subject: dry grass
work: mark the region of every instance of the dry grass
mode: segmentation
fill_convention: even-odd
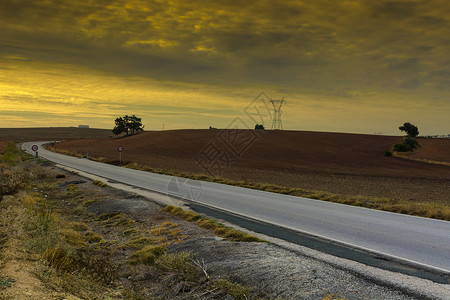
[[[90,250],[88,246],[89,240],[79,233],[89,229],[86,224],[65,222],[60,216],[53,211],[52,206],[47,199],[39,197],[33,192],[22,191],[0,204],[1,216],[2,214],[0,232],[6,231],[15,233],[8,235],[8,246],[1,259],[18,259],[26,261],[35,261],[37,265],[36,276],[50,288],[64,289],[69,292],[83,298],[94,298],[100,294],[108,293],[109,288],[105,285],[105,281],[115,277],[114,265],[104,254],[100,255]],[[93,257],[101,258],[94,263]]]
[[[229,240],[243,242],[266,242],[256,237],[251,235],[234,229],[226,226],[222,224],[206,218],[195,213],[190,211],[186,211],[179,207],[169,205],[164,208],[163,211],[173,215],[178,216],[189,222],[195,222],[200,227],[211,231],[215,234]]]
[[[156,245],[161,243],[161,240],[157,238],[153,237],[149,237],[139,236],[141,237],[128,241],[125,245],[125,246],[131,248],[135,248],[140,249],[150,245]]]
[[[137,263],[146,264],[153,264],[158,256],[160,256],[166,253],[166,248],[161,246],[155,245],[151,245],[143,248],[137,251],[132,254],[130,260],[130,264],[139,264]]]
[[[179,252],[181,253],[159,255],[153,262],[159,273],[158,279],[165,283],[166,289],[163,293],[169,298],[173,298],[169,295],[181,295],[185,293],[191,294],[196,291],[197,296],[191,298],[208,299],[236,299],[240,300],[257,299],[250,289],[234,282],[224,279],[212,279],[207,272],[207,267],[203,261],[196,258],[189,252]]]
[[[109,186],[105,183],[99,180],[95,180],[94,179],[93,184],[101,187],[106,187]]]
[[[68,204],[85,209],[90,203],[84,205],[80,199],[87,193],[74,185],[70,185],[63,189],[53,182],[55,177],[49,177],[47,182],[40,182],[26,189],[23,184],[16,195],[6,197],[0,204],[0,255],[1,263],[9,259],[20,259],[28,264],[32,261],[35,265],[34,274],[45,286],[48,290],[70,293],[84,299],[141,299],[156,298],[160,299],[179,298],[202,298],[207,297],[221,299],[255,299],[247,288],[224,279],[216,280],[210,278],[206,272],[207,266],[185,253],[167,254],[167,246],[184,238],[180,225],[169,221],[163,222],[145,230],[122,213],[111,213],[101,214],[95,217],[86,215],[75,217]],[[128,253],[129,263],[146,266],[153,272],[148,275],[154,278],[148,289],[130,292],[125,290],[112,292],[113,288],[110,284],[115,282],[119,275],[119,265],[110,247],[117,241],[107,242],[104,237],[97,233],[114,225],[116,233],[129,240],[124,248],[116,247]],[[0,277],[0,287],[11,285],[15,279]],[[184,217],[193,221],[198,220],[197,215],[184,213]],[[36,178],[28,178],[32,183]],[[68,215],[71,221],[66,220]]]
[[[342,298],[338,296],[334,295],[329,295],[326,297],[322,299],[325,300],[349,300],[346,298]]]

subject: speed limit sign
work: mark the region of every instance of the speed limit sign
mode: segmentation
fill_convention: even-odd
[[[37,151],[38,150],[38,146],[36,145],[34,145],[31,147],[32,151]]]
[[[124,148],[122,147],[124,146],[118,146],[117,149],[119,152],[122,152]]]

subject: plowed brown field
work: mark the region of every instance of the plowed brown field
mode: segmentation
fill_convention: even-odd
[[[117,146],[124,146],[123,160],[159,169],[196,173],[208,173],[232,180],[275,184],[284,186],[349,195],[362,195],[375,197],[419,201],[434,201],[450,203],[450,167],[448,166],[384,156],[384,152],[394,144],[401,141],[402,137],[333,133],[292,131],[268,131],[242,130],[238,132],[231,130],[179,130],[173,131],[146,132],[135,136],[116,139],[94,139],[72,140],[57,144],[57,148],[83,154],[89,153],[89,157],[103,157],[117,161],[119,157]],[[438,161],[450,162],[450,140],[434,139],[418,139],[423,147],[421,152],[415,154],[411,157]]]

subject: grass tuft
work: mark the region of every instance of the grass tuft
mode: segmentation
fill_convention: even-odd
[[[101,236],[96,233],[91,231],[87,231],[84,235],[85,240],[90,243],[103,243],[105,242]]]
[[[129,263],[133,265],[138,263],[151,265],[152,264],[153,264],[158,257],[166,253],[166,248],[161,246],[151,245],[143,248],[133,253],[131,256]]]
[[[173,215],[178,216],[190,222],[195,222],[200,227],[212,231],[217,235],[233,241],[250,242],[266,242],[256,237],[251,235],[234,229],[223,225],[212,220],[208,219],[193,212],[187,211],[175,206],[170,205],[165,207],[162,211],[169,213]]]
[[[105,183],[99,180],[95,180],[94,179],[93,184],[101,187],[106,187],[109,186]]]
[[[60,230],[61,235],[64,237],[67,243],[73,246],[83,246],[85,245],[85,241],[83,237],[79,232],[72,229],[64,229]]]
[[[135,248],[140,249],[146,246],[153,245],[157,244],[160,240],[158,238],[150,237],[139,237],[139,238],[131,240],[126,243],[126,247]]]

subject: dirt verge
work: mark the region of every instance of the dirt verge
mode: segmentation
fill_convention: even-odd
[[[385,283],[379,285],[352,272],[331,265],[310,255],[266,243],[240,243],[228,241],[216,236],[210,231],[199,227],[195,224],[161,211],[162,206],[129,192],[94,185],[92,180],[49,166],[44,172],[53,178],[52,183],[41,181],[36,183],[35,191],[50,200],[54,208],[64,221],[84,230],[84,235],[92,238],[91,245],[99,249],[108,249],[108,261],[114,262],[117,274],[102,293],[102,297],[108,296],[113,299],[145,299],[159,295],[172,299],[189,297],[190,291],[170,288],[172,294],[162,293],[167,283],[156,280],[155,270],[152,266],[139,263],[130,265],[130,259],[135,251],[141,247],[140,243],[146,240],[142,238],[156,239],[168,247],[169,253],[192,252],[211,278],[230,280],[251,287],[254,294],[267,299],[319,299],[327,297],[344,297],[350,299],[414,299],[399,290],[390,287]],[[37,267],[38,261],[32,262],[19,257],[15,261],[2,256],[1,277],[13,279],[12,285],[1,290],[2,296],[11,299],[25,291],[31,296],[49,300],[50,295],[64,299],[89,298],[95,296],[95,288],[91,291],[78,292],[66,285],[60,286],[47,275],[42,274],[50,269]],[[201,299],[224,299],[227,297],[205,292]],[[5,201],[2,205],[2,215],[9,214],[8,207]],[[1,228],[2,232],[8,231],[8,224],[4,221]],[[15,272],[13,266],[22,272]]]

